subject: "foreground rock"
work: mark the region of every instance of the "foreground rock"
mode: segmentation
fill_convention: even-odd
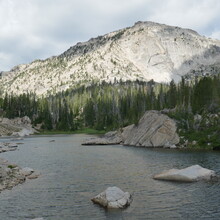
[[[177,129],[175,121],[170,118],[166,115],[158,111],[152,111],[147,111],[144,115],[140,120],[137,125],[131,125],[124,128],[120,131],[107,133],[103,138],[90,139],[90,140],[84,142],[83,145],[94,145],[115,144],[120,144],[136,146],[153,147],[162,147],[167,146],[165,147],[173,146],[179,143],[179,137],[176,131]]]
[[[25,116],[22,118],[18,118],[12,119],[4,118],[0,119],[0,136],[26,136],[32,134],[33,134],[37,131],[33,128],[32,129],[31,121],[29,117]]]
[[[212,170],[207,169],[202,167],[198,165],[194,165],[183,169],[173,169],[166,171],[154,176],[153,178],[159,180],[168,180],[172,181],[189,182],[193,182],[201,180],[208,180],[212,179],[212,177],[216,176],[215,172]]]
[[[22,169],[15,164],[12,164],[7,161],[8,160],[2,159],[0,157],[0,177],[1,175],[0,182],[0,192],[3,190],[7,189],[11,189],[15,186],[24,182],[26,179],[27,178],[35,173],[33,169],[32,170],[31,168],[32,172],[27,173],[24,173],[25,169]]]
[[[109,187],[104,191],[92,199],[93,202],[102,206],[106,208],[125,208],[130,205],[132,201],[131,194],[127,192],[123,192],[120,188],[113,186],[115,187]]]

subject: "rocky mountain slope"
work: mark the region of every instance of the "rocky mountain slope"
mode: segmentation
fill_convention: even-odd
[[[78,43],[59,56],[49,58],[45,60],[36,60],[29,64],[25,64],[14,67],[10,72],[1,72],[0,85],[3,91],[10,93],[19,94],[26,92],[34,92],[39,95],[46,94],[51,94],[84,84],[85,85],[91,84],[91,82],[99,82],[103,81],[112,82],[116,80],[141,80],[148,81],[152,79],[157,82],[168,82],[172,79],[178,81],[184,75],[191,77],[192,75],[215,74],[220,70],[220,41],[204,37],[192,30],[179,28],[151,22],[137,22],[134,26],[117,31],[95,38],[83,43]]]

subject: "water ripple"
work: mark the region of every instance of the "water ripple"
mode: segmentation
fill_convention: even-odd
[[[172,150],[150,149],[120,146],[81,146],[81,143],[85,136],[81,135],[64,136],[54,137],[55,143],[48,142],[52,137],[42,137],[28,138],[24,140],[24,145],[18,147],[21,150],[3,154],[3,157],[23,167],[29,166],[43,173],[39,179],[29,181],[16,187],[10,191],[5,191],[0,194],[0,219],[9,220],[25,220],[42,217],[47,220],[63,220],[92,219],[97,220],[106,219],[110,220],[163,219],[181,219],[185,220],[204,219],[220,219],[220,211],[218,207],[220,203],[220,180],[206,182],[192,183],[175,183],[163,181],[157,181],[152,179],[153,175],[167,169],[176,168],[183,168],[194,164],[198,164],[207,168],[215,170],[220,174],[220,154],[212,152],[188,152]],[[134,199],[130,207],[125,210],[106,210],[94,204],[90,201],[91,198],[102,191],[107,187],[115,185],[132,193]]]

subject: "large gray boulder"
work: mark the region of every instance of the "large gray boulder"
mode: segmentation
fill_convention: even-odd
[[[124,145],[144,146],[147,147],[162,147],[166,145],[171,145],[179,143],[179,137],[177,133],[176,134],[176,129],[177,129],[175,121],[170,118],[166,115],[161,113],[158,111],[147,111],[144,115],[140,120],[137,126],[129,127],[127,132],[125,128],[125,130],[122,134],[124,137]]]
[[[201,180],[209,180],[213,177],[216,176],[215,172],[212,170],[207,169],[202,167],[198,165],[194,165],[183,169],[171,169],[167,171],[163,171],[163,172],[154,176],[153,178],[159,180],[168,180],[172,181],[189,182],[193,182]]]
[[[134,146],[155,147],[173,146],[179,143],[179,137],[176,131],[177,129],[175,121],[167,116],[158,111],[150,110],[152,111],[147,111],[144,115],[140,120],[137,125],[131,125],[124,128],[116,132],[112,132],[108,133],[102,138],[91,139],[84,142],[83,145],[118,144],[130,145]]]
[[[95,197],[91,199],[94,203],[98,204],[106,208],[124,208],[128,206],[129,206],[132,201],[132,198],[130,193],[126,192],[124,192],[119,188],[115,186],[113,187],[108,187],[106,190],[99,194]]]

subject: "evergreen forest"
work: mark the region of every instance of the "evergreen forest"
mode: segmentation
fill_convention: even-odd
[[[132,124],[136,124],[146,110],[160,110],[177,120],[179,134],[184,136],[191,140],[197,140],[199,144],[206,144],[209,140],[217,146],[220,142],[220,75],[211,76],[207,76],[195,79],[190,81],[183,78],[177,85],[172,81],[168,84],[160,84],[156,83],[152,80],[148,82],[137,81],[133,82],[129,81],[125,82],[120,81],[113,84],[108,84],[104,82],[98,84],[92,83],[89,87],[82,86],[76,89],[70,89],[52,96],[44,97],[38,97],[34,94],[23,94],[18,96],[6,94],[0,98],[1,116],[11,118],[29,116],[34,125],[40,124],[42,130],[71,131],[87,128],[106,131],[113,130]]]

